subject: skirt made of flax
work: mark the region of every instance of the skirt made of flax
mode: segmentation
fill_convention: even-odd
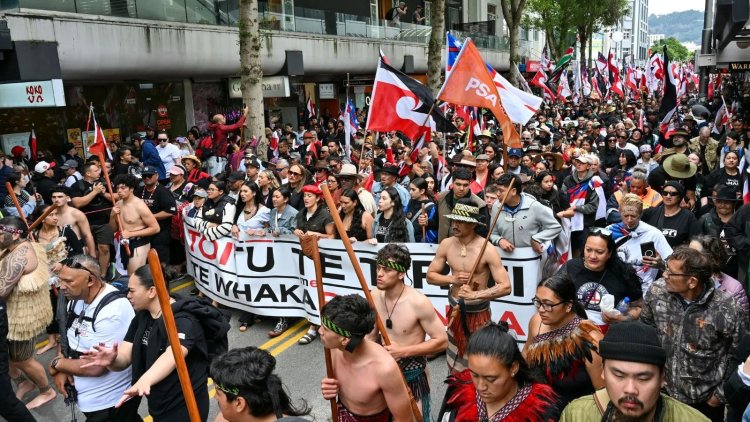
[[[32,272],[23,276],[6,300],[8,319],[8,340],[23,341],[33,339],[39,334],[43,332],[52,320],[53,316],[52,306],[49,297],[49,273],[46,254],[44,246],[37,243],[32,243],[38,262],[37,268]]]
[[[339,401],[337,402],[338,414],[338,422],[391,422],[393,418],[388,408],[374,415],[358,415],[350,411]]]
[[[466,350],[468,343],[468,339],[472,333],[485,326],[491,321],[489,302],[463,305],[465,310],[465,326],[462,314],[458,308],[459,306],[451,296],[449,296],[449,302],[455,308],[447,328],[448,339],[447,358],[447,362],[451,373],[455,373],[460,372],[468,368],[468,362],[465,356]]]

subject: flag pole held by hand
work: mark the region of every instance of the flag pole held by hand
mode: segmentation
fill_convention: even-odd
[[[179,380],[190,418],[190,422],[201,422],[200,414],[185,360],[182,350],[171,305],[171,300],[167,284],[164,278],[158,254],[155,249],[150,249],[148,257],[148,264],[155,284],[165,326],[175,362]]]
[[[343,243],[361,286],[362,290],[372,309],[376,316],[375,320],[377,328],[381,335],[384,345],[389,346],[391,342],[388,334],[382,320],[378,314],[373,298],[359,262],[355,254],[350,240],[344,228],[342,219],[337,212],[330,213],[339,235]],[[412,412],[416,421],[423,421],[422,414],[402,373],[402,380],[405,384],[409,396]],[[327,184],[321,184],[321,188],[324,198],[329,210],[336,210],[337,208]]]
[[[27,228],[29,238],[33,241],[35,241],[33,234],[32,235],[31,230],[22,208],[15,192],[13,189],[11,182],[7,181],[5,185],[9,195],[17,210],[21,219]]]

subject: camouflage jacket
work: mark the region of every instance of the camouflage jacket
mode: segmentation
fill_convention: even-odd
[[[748,328],[748,318],[733,298],[724,292],[716,290],[712,284],[701,297],[689,305],[685,305],[681,297],[666,290],[664,278],[653,283],[647,294],[641,315],[642,321],[656,328],[667,355],[665,372],[666,390],[670,396],[684,403],[695,404],[707,401],[714,392],[724,402],[723,382],[727,371],[728,359],[738,345],[741,336]]]

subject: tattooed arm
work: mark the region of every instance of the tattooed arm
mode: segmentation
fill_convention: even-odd
[[[8,296],[24,274],[34,269],[37,265],[36,258],[28,243],[24,243],[11,252],[0,261],[0,298],[4,299]]]

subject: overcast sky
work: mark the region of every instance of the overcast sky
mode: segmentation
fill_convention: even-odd
[[[705,10],[705,0],[681,0],[677,1],[673,0],[649,0],[649,14],[654,14],[661,15],[677,11],[692,10],[698,10],[702,12]]]

